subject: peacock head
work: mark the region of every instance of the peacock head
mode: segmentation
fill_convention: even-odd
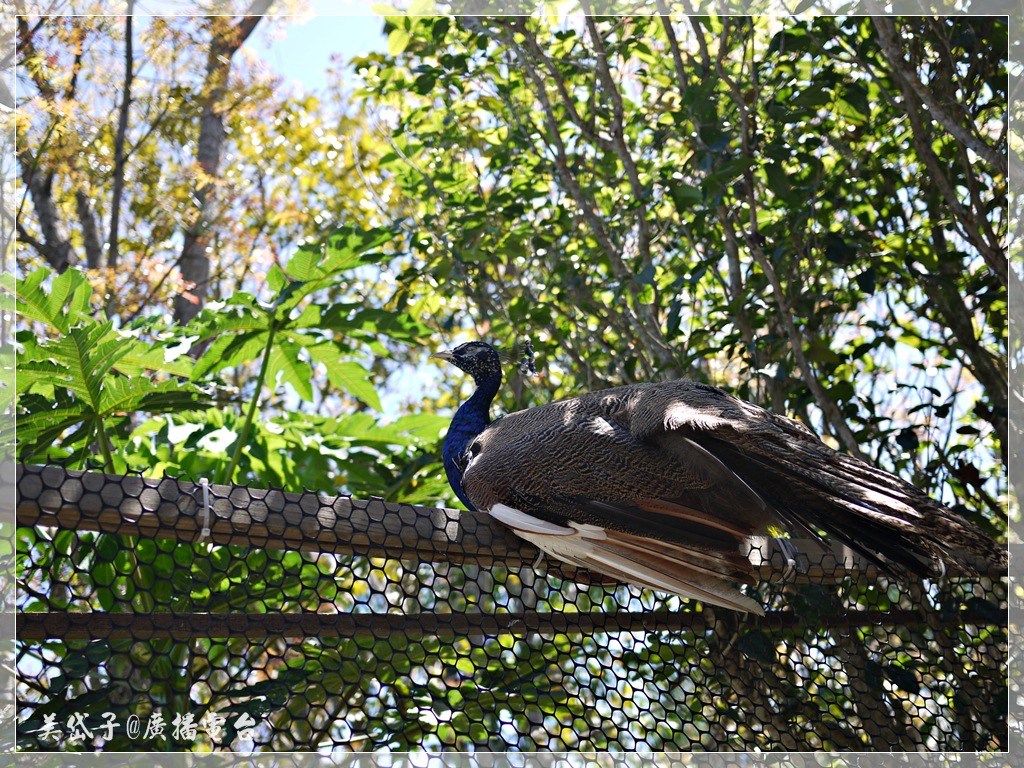
[[[430,357],[449,361],[472,377],[477,384],[496,378],[500,381],[502,375],[501,362],[498,352],[490,345],[484,342],[472,341],[460,345],[451,350],[446,350],[434,353]]]

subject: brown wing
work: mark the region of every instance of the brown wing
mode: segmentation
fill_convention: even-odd
[[[914,486],[893,475],[827,446],[803,425],[740,400],[716,388],[691,383],[683,391],[671,385],[638,389],[630,403],[628,424],[637,440],[657,443],[671,452],[681,439],[687,442],[677,453],[681,459],[690,454],[689,443],[697,443],[743,479],[771,509],[778,521],[796,534],[823,530],[896,573],[906,570],[922,575],[941,574],[945,563],[956,563],[970,573],[976,560],[983,560],[998,568],[1006,567],[1006,552],[985,533]]]
[[[749,580],[750,565],[737,554],[747,539],[777,525],[801,537],[828,533],[894,572],[939,573],[944,562],[956,562],[970,571],[970,556],[1005,566],[1005,552],[974,526],[901,479],[828,447],[801,424],[744,402],[715,388],[684,380],[658,384],[645,384],[608,390],[511,414],[490,425],[472,446],[462,483],[477,509],[505,508],[570,530],[579,524],[604,531],[605,538],[589,537],[586,557],[544,539],[550,553],[620,579],[651,585],[658,582],[651,573],[690,587],[686,595],[715,594],[735,603],[736,592],[727,582]]]
[[[741,540],[766,531],[767,524],[773,520],[769,507],[747,483],[701,445],[681,437],[667,449],[665,438],[643,439],[631,431],[624,405],[633,388],[624,388],[550,404],[505,416],[486,429],[469,448],[470,459],[463,476],[464,488],[476,507],[485,510],[500,502],[543,519],[563,523],[568,520],[678,544],[736,550]]]
[[[742,544],[752,535],[763,533],[771,515],[766,505],[741,479],[699,445],[689,445],[685,460],[654,442],[639,440],[606,409],[608,403],[589,396],[508,415],[489,427],[469,449],[470,458],[463,476],[464,489],[477,508],[491,511],[496,518],[555,557],[617,579],[741,610],[761,612],[760,607],[731,584],[751,581],[750,562],[739,554]],[[558,534],[544,528],[544,521],[562,529]]]

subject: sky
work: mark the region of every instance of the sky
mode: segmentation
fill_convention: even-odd
[[[333,54],[341,54],[345,61],[367,52],[386,50],[386,38],[382,33],[384,22],[382,17],[369,11],[371,3],[366,0],[310,0],[312,16],[290,20],[281,19],[272,24],[259,24],[246,45],[268,65],[293,84],[301,86],[308,91],[317,91],[327,84],[325,74]]]

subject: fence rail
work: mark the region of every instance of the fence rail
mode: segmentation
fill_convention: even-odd
[[[214,544],[337,554],[390,558],[519,567],[536,562],[539,552],[533,545],[492,522],[487,514],[366,499],[215,484],[209,485],[210,511],[206,522],[202,486],[195,482],[72,470],[59,467],[19,464],[17,471],[17,524],[173,539],[183,542],[199,541],[205,522],[210,531],[204,540]],[[786,569],[785,556],[774,539],[760,538],[748,553],[758,579],[765,581],[800,581],[818,583],[844,570],[871,576],[874,568],[842,544],[824,547],[812,539],[794,542],[808,557],[808,567],[794,573]],[[548,561],[544,567],[555,574],[589,583],[589,576],[568,566]]]
[[[201,539],[211,544],[435,562],[531,568],[539,551],[480,513],[307,492],[299,493],[216,484],[208,485],[209,509],[207,513],[202,484],[187,481],[101,473],[22,464],[17,468],[17,524],[194,542]],[[599,631],[706,630],[709,620],[699,613],[659,611],[540,612],[530,610],[497,614],[423,613],[398,614],[361,613],[145,613],[55,612],[20,615],[17,630],[21,639],[150,637],[157,638],[304,636],[374,636],[384,632],[400,632],[411,637],[535,632],[584,633]],[[809,557],[805,568],[789,571],[775,539],[758,539],[748,554],[759,580],[777,583],[836,583],[853,574],[865,578],[874,577],[874,568],[841,544],[828,548],[813,540],[795,542]],[[881,623],[927,623],[927,617],[919,612],[863,610],[829,618],[829,626],[869,626]],[[763,629],[796,627],[801,621],[787,611],[777,611],[757,621]],[[543,565],[548,573],[590,584],[591,575],[548,559]],[[959,621],[985,618],[961,610]]]

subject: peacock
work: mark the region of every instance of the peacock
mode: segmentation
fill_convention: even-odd
[[[978,559],[1005,569],[1006,551],[972,523],[900,478],[826,445],[803,424],[741,400],[719,388],[686,379],[616,387],[534,407],[490,421],[490,407],[503,382],[501,359],[494,347],[480,340],[432,355],[453,364],[472,377],[477,388],[455,413],[443,444],[443,465],[453,492],[469,509],[485,512],[551,557],[623,582],[744,612],[763,614],[763,607],[736,586],[754,583],[752,566],[743,549],[751,538],[785,530],[793,537],[835,537],[887,572],[899,575],[937,576],[951,563],[972,574]]]

